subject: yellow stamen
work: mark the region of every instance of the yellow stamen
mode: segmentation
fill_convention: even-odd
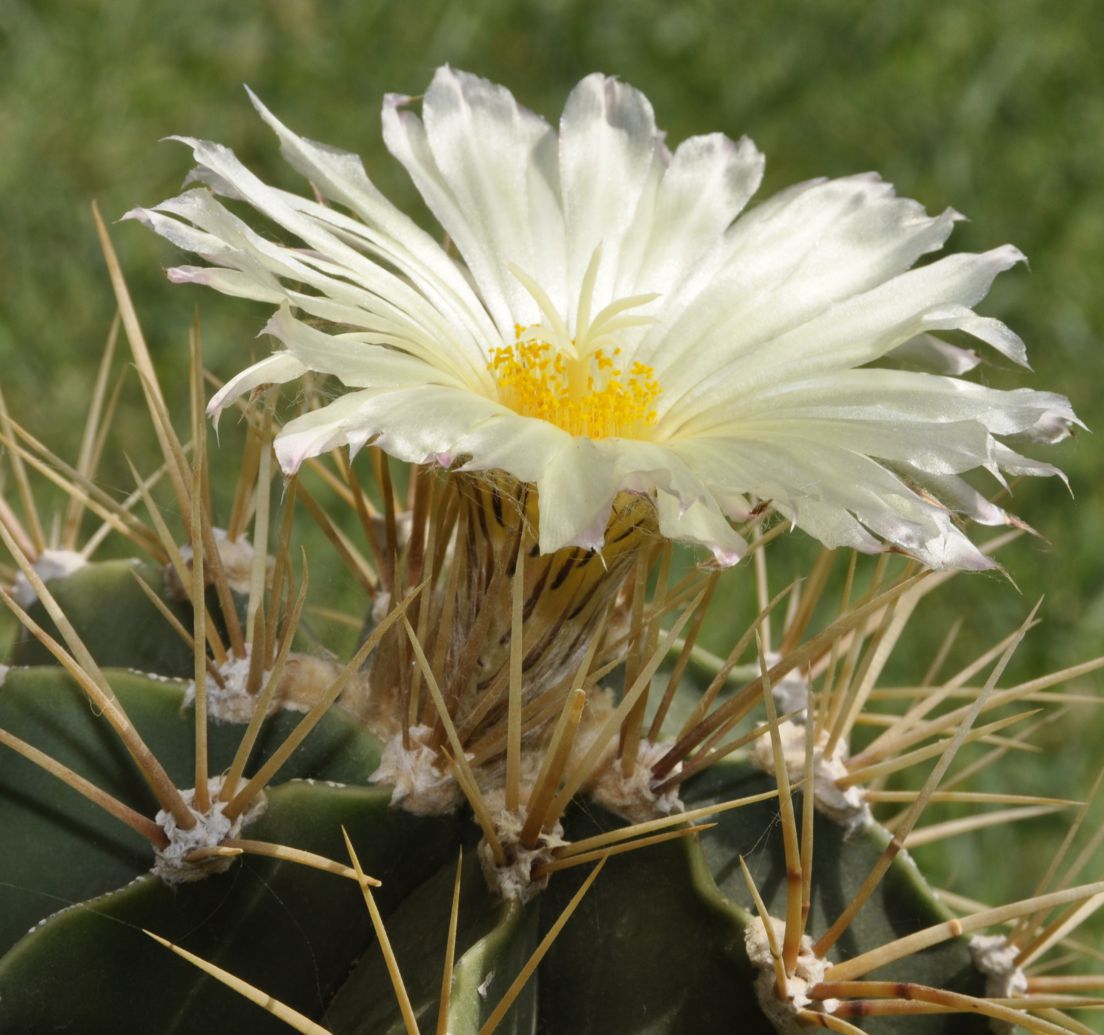
[[[597,348],[579,357],[569,356],[545,341],[526,336],[526,329],[519,326],[516,330],[518,341],[512,346],[493,349],[489,368],[497,383],[500,400],[519,414],[548,421],[573,435],[595,438],[624,437],[643,437],[656,421],[656,404],[662,390],[651,366],[635,361],[624,371],[619,363],[620,349]]]

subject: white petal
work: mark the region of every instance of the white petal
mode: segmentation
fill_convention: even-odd
[[[1078,423],[1067,398],[1056,394],[1025,389],[1004,391],[950,377],[878,368],[861,368],[773,386],[751,396],[718,406],[687,425],[683,432],[739,434],[742,429],[763,420],[775,425],[791,421],[817,420],[877,424],[893,422],[915,435],[919,426],[932,426],[937,434],[939,424],[975,421],[998,436],[1028,433],[1041,426]]]
[[[425,123],[405,108],[412,98],[388,94],[383,107],[384,144],[404,166],[430,209],[457,246],[503,339],[512,340],[514,322],[535,322],[538,313],[522,287],[508,271],[511,261],[531,273],[534,252],[529,240],[528,195],[531,156],[549,151],[546,138],[552,132],[546,123],[522,109],[504,89],[446,68],[438,71],[424,105]],[[509,238],[510,222],[514,221],[514,238]]]
[[[678,147],[663,173],[649,218],[637,218],[641,240],[633,255],[628,254],[628,240],[621,257],[616,294],[669,293],[690,274],[699,260],[722,242],[722,235],[758,188],[764,169],[764,157],[746,137],[737,142],[719,133],[689,138]]]
[[[668,435],[684,421],[723,400],[745,399],[790,381],[799,381],[869,363],[919,334],[932,329],[956,329],[974,318],[968,307],[983,298],[995,276],[1022,259],[1022,253],[1008,245],[979,255],[957,254],[900,275],[874,289],[838,303],[811,320],[756,348],[742,346],[729,362],[706,371],[704,362],[688,362],[660,377],[665,393],[661,406],[659,434]]]
[[[249,96],[257,111],[278,136],[283,157],[325,196],[347,206],[363,220],[363,226],[374,231],[373,240],[383,253],[392,257],[423,290],[431,290],[442,284],[455,296],[470,305],[473,300],[466,280],[433,238],[383,196],[367,176],[359,156],[298,136],[276,118],[250,89]]]
[[[308,371],[307,367],[293,356],[285,352],[276,352],[245,369],[227,382],[213,397],[207,407],[207,413],[216,423],[223,409],[234,400],[260,386],[268,384],[282,384],[300,377]]]
[[[508,269],[513,264],[535,277],[561,310],[566,304],[563,259],[564,236],[562,213],[555,226],[555,213],[549,204],[559,189],[545,177],[554,174],[554,132],[545,120],[518,104],[509,91],[482,78],[446,67],[438,70],[422,102],[426,137],[432,156],[464,222],[456,228],[442,222],[466,257],[465,239],[477,240],[477,256],[487,256],[487,276],[496,279],[509,302],[514,319],[533,312],[531,299]],[[533,199],[538,202],[540,218],[539,238],[531,225]],[[485,279],[480,267],[469,261],[478,284]]]
[[[348,336],[326,334],[294,318],[286,306],[276,313],[263,330],[280,340],[303,368],[336,376],[348,387],[415,387],[421,385],[444,385],[462,389],[467,387],[446,373],[417,358],[396,350],[360,342]]]
[[[641,349],[641,358],[662,373],[671,365],[706,360],[715,368],[731,355],[758,346],[815,317],[832,304],[868,290],[909,268],[919,257],[942,246],[958,215],[951,210],[930,218],[916,202],[895,197],[892,186],[873,176],[858,176],[832,181],[816,181],[795,187],[747,211],[728,232],[722,263],[706,270],[679,291]]]
[[[721,438],[695,441],[674,450],[698,471],[708,471],[715,480],[772,502],[778,510],[829,546],[847,545],[870,550],[872,540],[863,541],[847,514],[880,538],[936,568],[954,567],[985,568],[993,566],[956,527],[946,509],[919,496],[894,474],[869,457],[815,441],[770,440],[753,442]]]
[[[926,372],[957,376],[975,369],[981,363],[981,357],[975,350],[958,347],[929,334],[922,334],[908,341],[887,353],[885,358],[889,361],[901,363],[908,366],[914,366]]]
[[[656,161],[658,137],[652,107],[642,93],[612,78],[593,73],[582,80],[569,95],[561,120],[559,156],[561,185],[567,238],[567,279],[569,291],[576,293],[597,247],[602,246],[603,261],[595,288],[592,312],[597,312],[613,300],[613,287],[623,238],[632,225],[642,195]]]

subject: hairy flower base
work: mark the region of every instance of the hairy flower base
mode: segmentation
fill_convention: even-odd
[[[515,602],[514,574],[522,565],[520,618],[525,634],[521,660],[522,700],[530,715],[525,734],[532,737],[559,713],[595,634],[615,639],[621,610],[606,616],[642,548],[653,541],[656,526],[655,509],[647,499],[627,493],[620,497],[603,532],[606,545],[601,551],[572,548],[541,555],[537,547],[539,502],[534,490],[504,475],[476,476],[419,468],[412,471],[411,529],[386,599],[397,602],[427,580],[407,616],[463,742],[481,762],[503,737]],[[408,727],[427,724],[435,731],[426,743],[435,748],[445,745],[445,734],[421,671],[413,661],[406,627],[396,624],[375,655],[368,681],[345,699],[382,736],[391,737]],[[606,659],[599,649],[595,668]]]

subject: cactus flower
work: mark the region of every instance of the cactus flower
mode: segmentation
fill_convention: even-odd
[[[410,176],[447,238],[446,246],[385,200],[356,156],[298,137],[254,98],[290,163],[314,184],[318,200],[267,186],[221,145],[191,139],[200,186],[133,216],[209,264],[171,269],[170,277],[278,306],[266,329],[283,347],[234,377],[210,403],[213,414],[256,385],[291,381],[309,370],[335,376],[351,391],[285,425],[275,445],[286,472],[328,449],[373,443],[401,460],[469,471],[501,471],[538,491],[540,551],[602,546],[616,497],[629,492],[651,500],[661,535],[706,546],[721,566],[737,562],[746,544],[733,526],[767,501],[782,517],[826,544],[873,552],[890,545],[935,568],[985,568],[994,565],[961,531],[955,512],[990,525],[1014,521],[961,477],[971,470],[1052,476],[1056,468],[1018,454],[1004,438],[1057,441],[1078,421],[1065,397],[1032,390],[999,391],[960,378],[977,357],[934,336],[961,331],[1026,366],[1024,344],[1006,325],[973,312],[995,277],[1023,257],[1013,246],[919,262],[942,247],[959,215],[950,209],[932,217],[874,174],[808,181],[747,209],[762,177],[764,158],[750,141],[712,132],[668,149],[646,96],[618,80],[593,73],[572,89],[557,129],[516,102],[508,89],[444,66],[420,100],[389,94],[383,105],[383,141]],[[276,243],[242,221],[217,198],[246,202],[302,244]]]

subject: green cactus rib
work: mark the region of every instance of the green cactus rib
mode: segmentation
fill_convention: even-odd
[[[20,868],[1,878],[12,903],[32,897],[36,909],[89,899],[52,917],[16,944],[0,963],[0,1029],[31,1032],[77,1023],[86,1031],[280,1030],[269,1017],[144,938],[145,926],[253,982],[306,1013],[321,1015],[338,1035],[401,1031],[390,984],[355,886],[344,879],[269,860],[241,859],[225,874],[173,889],[145,876],[96,899],[85,881],[129,881],[149,864],[148,848],[107,819],[68,810],[70,794],[16,758],[5,766],[2,822],[21,839],[4,857]],[[771,1031],[754,1002],[742,939],[748,903],[735,860],[744,854],[772,911],[781,913],[781,858],[775,806],[737,810],[702,836],[613,858],[556,941],[500,1030],[519,1032],[684,1032]],[[342,859],[341,825],[352,835],[365,870],[385,882],[377,894],[419,1017],[435,1018],[458,847],[467,843],[449,1030],[473,1035],[590,868],[554,874],[548,890],[524,907],[497,904],[487,891],[472,851],[474,825],[461,816],[425,820],[388,807],[389,791],[296,781],[271,789],[265,814],[249,828],[249,837],[277,841]],[[28,739],[51,735],[50,748],[132,804],[147,804],[140,782],[68,680],[57,669],[12,670],[0,695],[0,721]],[[944,916],[907,859],[900,859],[837,950],[849,956]],[[876,828],[852,835],[818,820],[812,929],[830,920],[884,847],[885,833]],[[112,672],[118,695],[178,779],[190,771],[190,715],[181,714],[179,686]],[[321,729],[328,744],[307,742],[293,770],[349,776],[349,745],[363,735],[334,712]],[[977,992],[965,946],[955,942],[907,961],[909,980]],[[685,796],[691,806],[726,800],[764,787],[767,778],[744,762],[728,762],[689,782]],[[594,806],[577,805],[567,819],[567,836],[578,839],[622,823]],[[977,1018],[935,1016],[910,1019],[911,1032],[981,1032]],[[213,725],[213,759],[229,759],[239,729]],[[45,849],[30,863],[25,848],[32,841]],[[88,866],[96,844],[104,845],[99,866]],[[363,745],[360,774],[375,756]],[[46,886],[52,899],[26,892]],[[890,1031],[871,1019],[869,1031]]]
[[[272,859],[245,856],[222,874],[173,888],[148,875],[152,850],[141,837],[21,757],[5,751],[0,758],[0,1031],[224,1032],[284,1033],[283,1025],[145,937],[147,928],[253,983],[342,1035],[404,1032],[387,969],[357,888],[351,881]],[[570,1032],[769,1035],[773,1030],[756,1003],[743,935],[753,910],[737,861],[743,855],[772,915],[784,916],[785,874],[777,801],[728,812],[704,834],[612,857],[498,1028],[498,1032],[558,1035]],[[289,759],[246,837],[285,844],[344,861],[343,826],[349,831],[365,872],[384,881],[375,893],[422,1031],[435,1026],[458,853],[464,848],[457,941],[447,1021],[452,1035],[475,1035],[592,867],[553,873],[548,889],[526,904],[503,904],[488,890],[474,850],[478,829],[466,814],[421,818],[389,806],[390,789],[364,786],[380,760],[380,743],[351,718],[334,708]],[[11,669],[0,687],[0,727],[39,748],[148,817],[157,807],[130,758],[72,680],[53,664]],[[144,666],[188,673],[193,662],[172,660],[176,637],[138,589],[125,563],[93,565],[51,586],[99,661],[117,660],[116,639]],[[129,716],[179,788],[194,783],[193,717],[180,682],[110,669],[106,675]],[[907,856],[901,856],[835,948],[833,958],[847,958],[944,919],[946,915]],[[851,833],[818,816],[814,828],[814,883],[809,928],[814,937],[834,920],[887,844],[879,826]],[[961,939],[899,962],[877,974],[979,995],[982,982]],[[687,808],[720,803],[768,789],[772,781],[744,759],[730,758],[682,786]],[[864,1031],[887,1034],[905,1024],[918,1035],[967,1035],[988,1030],[980,1017],[937,1014],[863,1022]],[[624,823],[596,806],[578,802],[565,818],[566,837],[576,841]],[[212,721],[209,732],[209,772],[225,771],[240,740],[242,726]],[[284,711],[267,720],[247,771],[253,771],[282,741],[300,715]],[[11,660],[27,660],[37,648],[22,642]]]
[[[241,998],[151,942],[141,931],[147,928],[261,986],[278,987],[282,999],[303,1012],[319,1013],[371,937],[356,883],[296,865],[251,857],[237,861],[228,872],[174,888],[146,875],[121,889],[57,914],[22,939],[0,962],[0,1030],[27,1033],[61,1030],[178,1033],[198,1031],[282,1032],[281,1026]],[[265,814],[248,828],[251,837],[291,844],[335,858],[342,858],[341,826],[352,836],[366,870],[385,882],[376,895],[386,912],[451,856],[464,828],[457,817],[415,817],[389,808],[389,790],[294,782],[271,790]]]
[[[783,915],[782,847],[777,827],[777,806],[768,804],[727,814],[718,826],[697,838],[664,844],[613,858],[552,946],[524,998],[514,1005],[500,1031],[535,1033],[597,1032],[672,1035],[685,1032],[772,1035],[774,1030],[759,1010],[752,988],[753,973],[744,948],[744,929],[753,909],[736,860],[744,854],[773,914]],[[518,969],[585,878],[587,867],[554,875],[547,891],[524,907],[506,908],[491,898],[469,858],[461,891],[460,927],[448,1030],[455,1035],[475,1035]],[[423,1030],[435,1019],[455,866],[446,866],[406,901],[389,921],[392,943]],[[896,860],[874,901],[863,910],[835,953],[843,958],[946,918],[907,856]],[[818,818],[815,829],[819,844],[811,923],[813,931],[822,930],[857,887],[885,846],[887,835],[877,827],[847,835],[839,826]],[[325,1014],[326,1025],[340,1035],[400,1035],[404,1032],[378,946],[369,948]],[[886,975],[977,994],[982,984],[961,938],[884,971]],[[768,778],[744,762],[728,762],[690,783],[685,798],[696,807],[764,789]],[[887,1034],[903,1023],[918,1035],[980,1035],[987,1030],[985,1020],[965,1015],[932,1015],[901,1019],[865,1019],[865,1030]],[[622,824],[598,807],[579,804],[567,819],[567,835],[577,840]],[[482,937],[477,936],[494,917],[498,923]]]
[[[477,1032],[538,942],[539,903],[503,903],[490,893],[474,852],[467,852],[462,869],[455,959],[451,987],[448,1031],[456,1034]],[[408,897],[388,921],[389,936],[421,1031],[433,1030],[436,1024],[456,868],[456,861],[446,865]],[[369,947],[326,1011],[324,1023],[335,1032],[405,1035],[381,952],[376,945]],[[498,1033],[532,1031],[521,1019],[536,1017],[536,982],[530,982]]]
[[[61,907],[116,889],[150,869],[150,847],[144,839],[26,760],[0,748],[0,822],[5,848],[0,854],[0,951],[5,951],[35,923]],[[158,808],[129,757],[102,720],[94,714],[82,692],[59,668],[11,669],[0,690],[0,727],[35,745],[131,807],[151,817]],[[119,700],[178,786],[188,788],[194,781],[192,710],[182,708],[182,685],[109,669],[108,676]],[[328,714],[281,770],[280,781],[300,777],[363,784],[379,762],[379,742],[337,710]],[[242,734],[242,726],[212,723],[209,744],[211,772],[220,772],[229,765]],[[296,712],[283,712],[267,720],[253,756],[252,770],[277,748],[300,716]],[[345,854],[338,840],[339,858]]]
[[[148,599],[134,576],[138,575],[150,586],[158,590],[163,586],[163,572],[152,564],[127,560],[93,562],[62,579],[51,580],[49,589],[98,663],[103,667],[123,667],[170,677],[185,678],[192,676],[194,662],[191,649],[170,630],[165,619]],[[27,630],[22,630],[13,647],[9,663],[25,666],[55,663],[53,657]],[[37,603],[29,609],[30,616],[57,639],[56,629],[41,604]],[[167,606],[186,627],[191,625],[191,609],[186,603],[166,599]]]

